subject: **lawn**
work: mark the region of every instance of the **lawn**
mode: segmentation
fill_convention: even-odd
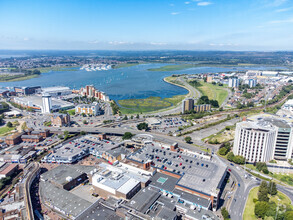
[[[253,201],[253,198],[257,198],[258,188],[259,187],[254,187],[256,188],[253,188],[250,192],[246,203],[244,212],[243,217],[243,219],[248,219],[252,220],[255,219],[257,220],[256,216],[255,218],[254,209],[254,205],[255,205]]]
[[[285,174],[270,174],[271,177],[272,175],[272,177],[281,181],[291,186],[293,186],[293,174],[287,174],[289,175]]]
[[[131,99],[119,100],[118,103],[119,103],[122,114],[130,114],[143,113],[156,111],[174,106],[175,106],[179,103],[184,99],[185,95],[178,95],[170,98],[166,98],[162,99],[159,97],[151,97],[144,99]]]
[[[4,136],[10,133],[12,132],[10,131],[12,131],[16,128],[12,127],[10,127],[4,126],[0,128],[0,136]]]
[[[70,115],[75,115],[75,109],[69,109],[71,110],[67,110],[67,113]]]
[[[254,214],[254,208],[255,204],[253,201],[253,199],[257,199],[258,187],[255,187],[250,191],[246,204],[243,216],[243,219],[257,220],[258,219]],[[270,202],[274,202],[277,204],[287,206],[285,207],[290,206],[292,209],[293,207],[289,198],[284,194],[278,191],[278,194],[275,196],[270,197]],[[267,220],[271,218],[267,217],[265,219]]]
[[[209,99],[217,100],[220,106],[222,104],[228,95],[228,91],[222,86],[214,85],[210,83],[200,82],[201,86],[196,87],[204,96],[208,96]]]

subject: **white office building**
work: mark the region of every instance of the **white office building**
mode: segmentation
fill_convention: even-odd
[[[233,152],[236,155],[240,155],[246,158],[250,162],[265,162],[269,161],[273,159],[285,161],[292,158],[293,145],[292,138],[292,128],[291,123],[277,117],[269,116],[256,117],[254,121],[246,121],[238,123],[236,127],[234,143]]]
[[[45,93],[43,94],[42,95],[42,113],[51,113],[52,105],[51,96],[49,94]]]
[[[235,78],[229,78],[228,85],[228,86],[232,88],[236,88],[239,87],[240,81],[239,79]]]
[[[243,156],[249,162],[266,162],[272,160],[274,157],[274,151],[277,134],[277,128],[271,124],[263,122],[264,123],[258,122],[249,122],[245,121],[243,122],[237,123],[233,148],[233,154]]]

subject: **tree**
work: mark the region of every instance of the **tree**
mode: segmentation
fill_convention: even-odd
[[[148,130],[149,128],[147,123],[143,122],[144,123],[140,123],[137,125],[137,129],[140,130]]]
[[[13,127],[12,123],[11,122],[7,122],[6,126],[10,128]]]
[[[233,161],[235,156],[234,157],[234,153],[233,152],[229,152],[227,155],[227,159],[230,161]]]
[[[256,216],[263,219],[265,216],[269,208],[269,204],[267,202],[261,201],[256,203],[254,212]]]
[[[268,191],[270,195],[276,195],[277,194],[277,190],[276,183],[271,181],[270,180],[268,187]]]
[[[68,136],[69,134],[69,132],[68,131],[64,131],[64,136]]]
[[[81,135],[86,135],[86,132],[85,131],[81,131],[80,134]]]
[[[185,143],[191,143],[192,138],[190,136],[187,136],[183,139],[187,142]]]
[[[139,119],[139,114],[138,115],[137,113],[136,118]]]
[[[276,212],[277,206],[275,202],[269,202],[269,209],[267,211],[266,216],[270,216],[275,217],[276,216]]]
[[[125,132],[122,138],[122,140],[124,140],[131,139],[134,135],[130,132]]]
[[[224,147],[219,149],[219,154],[223,156],[227,154],[227,149]]]
[[[269,201],[268,192],[268,186],[266,182],[267,181],[262,181],[261,185],[259,187],[258,196],[258,200],[261,201],[267,202]]]
[[[228,219],[229,219],[229,213],[226,208],[227,207],[223,207],[221,210],[221,213],[222,215],[225,220]]]
[[[87,124],[89,123],[85,120],[83,120],[83,124]]]
[[[293,218],[293,211],[286,211],[284,217],[285,220],[292,220]]]
[[[131,119],[133,119],[134,118],[132,114],[130,118]]]
[[[128,118],[126,114],[123,119],[124,120],[128,120]]]

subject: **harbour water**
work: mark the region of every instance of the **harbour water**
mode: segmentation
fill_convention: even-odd
[[[186,89],[172,85],[163,81],[164,77],[174,74],[186,74],[209,73],[223,72],[240,70],[253,69],[252,67],[230,67],[226,68],[214,67],[199,67],[176,71],[161,72],[157,71],[147,71],[151,68],[155,68],[166,65],[171,65],[169,64],[142,64],[136,66],[114,69],[90,72],[76,68],[76,71],[51,71],[47,73],[43,73],[40,77],[23,81],[9,82],[1,82],[0,87],[27,86],[40,86],[44,87],[57,86],[67,86],[73,89],[78,89],[87,85],[93,85],[98,89],[105,92],[109,95],[110,99],[117,100],[134,98],[138,99],[153,96],[157,96],[162,98],[171,97],[175,95],[179,95],[188,94]],[[256,69],[270,69],[272,68],[257,67]]]

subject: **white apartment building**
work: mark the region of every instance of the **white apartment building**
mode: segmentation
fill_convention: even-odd
[[[228,86],[232,88],[236,88],[239,87],[240,81],[238,78],[229,78],[228,85]]]

